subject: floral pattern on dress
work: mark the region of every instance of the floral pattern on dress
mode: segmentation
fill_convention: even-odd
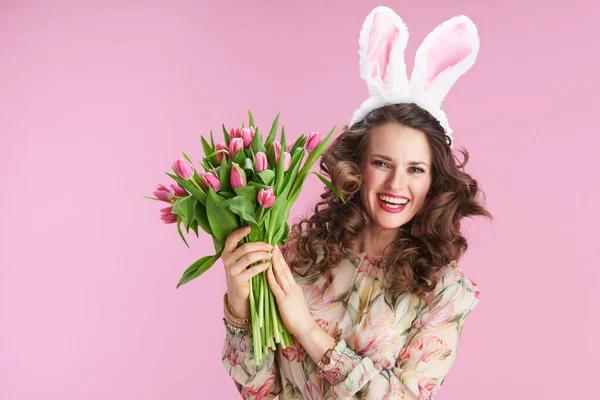
[[[346,256],[332,272],[334,276],[333,283],[327,290],[322,290],[324,278],[310,284],[298,276],[296,281],[302,285],[309,310],[317,325],[336,340],[331,362],[324,370],[324,378],[319,378],[316,364],[296,340],[292,346],[267,353],[258,366],[252,357],[252,331],[232,327],[225,320],[226,334],[222,355],[223,364],[244,399],[271,399],[278,395],[281,400],[296,399],[395,399],[432,400],[439,389],[455,360],[459,339],[466,318],[480,300],[480,291],[476,284],[468,278],[454,261],[440,269],[440,281],[428,295],[431,302],[429,306],[408,292],[392,296],[381,267],[382,259],[362,253],[357,256]]]

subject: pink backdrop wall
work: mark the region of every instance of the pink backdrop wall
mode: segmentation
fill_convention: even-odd
[[[363,19],[378,1],[253,1],[90,2],[76,1],[33,2],[4,0],[0,2],[0,171],[2,175],[0,253],[0,398],[5,400],[46,399],[238,399],[237,391],[219,360],[224,337],[221,303],[225,285],[221,261],[201,278],[175,291],[175,286],[187,265],[213,249],[205,235],[187,250],[173,227],[159,222],[159,204],[145,199],[159,182],[169,182],[164,173],[184,149],[196,161],[202,156],[198,135],[241,123],[249,106],[263,128],[279,111],[289,136],[343,125],[368,94],[358,74],[357,38]],[[598,2],[589,1],[437,1],[384,1],[406,20],[411,34],[406,58],[411,71],[415,51],[427,33],[443,20],[461,13],[472,17],[479,29],[482,45],[478,62],[457,84],[444,103],[458,142],[472,153],[467,170],[480,182],[496,221],[474,220],[465,225],[471,248],[460,265],[482,289],[482,301],[466,323],[456,362],[436,399],[590,398],[598,369],[599,252],[593,223],[598,224],[597,129],[599,79],[597,71]],[[310,210],[322,185],[312,176],[313,191],[304,192],[293,212],[294,217]]]

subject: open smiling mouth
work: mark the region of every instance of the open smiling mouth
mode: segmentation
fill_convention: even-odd
[[[410,200],[404,199],[393,199],[386,196],[377,196],[377,200],[381,208],[386,211],[392,213],[396,213],[401,212],[405,208],[409,201]]]

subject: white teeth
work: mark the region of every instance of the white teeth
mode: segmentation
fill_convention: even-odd
[[[386,202],[398,205],[403,205],[407,203],[408,201],[407,199],[403,199],[393,198],[386,196],[379,195],[378,198]]]

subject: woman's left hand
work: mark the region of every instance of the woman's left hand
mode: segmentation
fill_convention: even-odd
[[[294,336],[298,338],[313,328],[316,324],[310,313],[306,303],[302,287],[295,282],[292,273],[281,252],[277,244],[273,251],[272,264],[272,268],[268,268],[266,273],[268,282],[277,302],[278,308],[283,321],[288,331]]]

